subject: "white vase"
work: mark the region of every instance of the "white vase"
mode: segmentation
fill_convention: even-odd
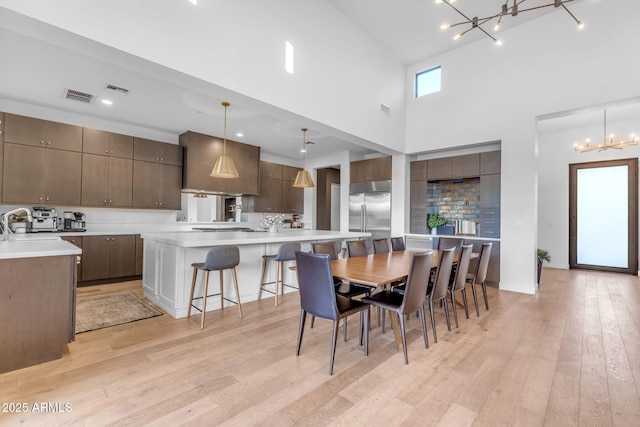
[[[433,227],[432,229],[431,227],[431,234],[433,235],[437,235],[437,227]]]
[[[269,226],[269,232],[274,233],[278,231],[277,227],[278,226],[274,224],[274,225]]]

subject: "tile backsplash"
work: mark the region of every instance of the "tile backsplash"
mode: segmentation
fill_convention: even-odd
[[[480,214],[480,177],[462,179],[445,181],[430,181],[427,186],[427,213],[439,213],[446,218],[452,220],[465,220],[478,222]]]

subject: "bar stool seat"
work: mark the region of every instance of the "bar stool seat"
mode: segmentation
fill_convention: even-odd
[[[205,320],[207,297],[220,295],[221,310],[224,310],[224,300],[238,305],[240,318],[243,317],[242,310],[238,288],[237,267],[239,264],[239,250],[237,246],[219,246],[209,250],[204,263],[194,263],[190,265],[194,268],[190,297],[190,303],[187,318],[190,318],[192,308],[194,308],[202,313],[201,324],[201,329],[203,329]],[[230,300],[224,297],[224,291],[223,270],[231,269],[237,301]],[[219,271],[220,283],[220,292],[216,294],[208,295],[209,271]],[[198,270],[205,271],[203,287],[203,297],[194,297],[194,293]],[[202,299],[202,310],[192,303],[198,299]]]
[[[300,243],[291,242],[282,244],[279,248],[277,254],[273,255],[262,255],[262,268],[258,300],[260,300],[263,291],[274,294],[275,298],[275,307],[278,307],[278,294],[283,295],[285,286],[296,289],[299,287],[284,283],[284,263],[290,261],[295,261],[296,258],[295,253],[300,250]],[[267,263],[273,260],[276,264],[276,275],[275,282],[265,282],[265,275],[267,268]],[[265,285],[269,285],[275,283],[275,287],[274,291],[265,288]]]

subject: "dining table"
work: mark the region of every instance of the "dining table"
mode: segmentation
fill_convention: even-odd
[[[394,251],[386,253],[370,254],[366,256],[342,258],[331,261],[332,275],[336,278],[347,281],[376,287],[380,291],[388,288],[390,284],[406,281],[411,263],[414,254],[429,252],[424,250],[410,250]],[[398,350],[402,352],[402,340],[400,332],[400,324],[397,316],[391,316],[391,321]],[[440,259],[440,250],[433,250],[433,255],[431,269],[436,269]],[[460,252],[456,251],[454,255],[454,264],[459,260]],[[479,257],[479,253],[472,253],[471,259]]]

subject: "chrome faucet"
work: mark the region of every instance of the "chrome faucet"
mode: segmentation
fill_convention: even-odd
[[[8,240],[9,230],[9,216],[21,212],[26,212],[29,223],[30,222],[34,221],[30,210],[26,208],[18,208],[11,211],[5,213],[3,219],[3,240]]]

